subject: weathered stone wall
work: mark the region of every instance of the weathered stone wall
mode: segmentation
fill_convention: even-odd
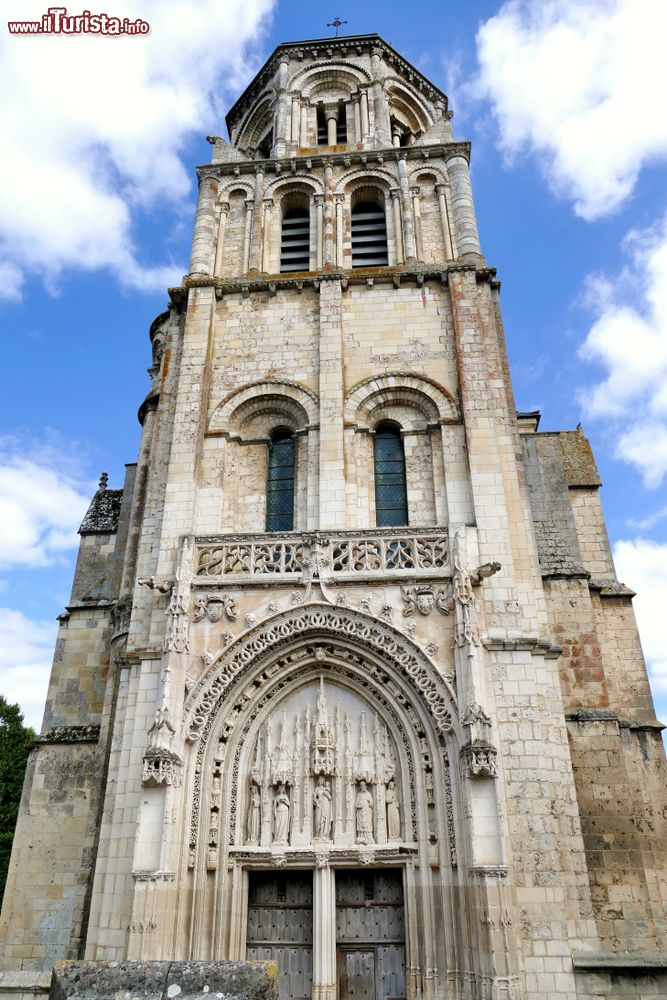
[[[92,728],[87,732],[74,733],[70,729],[42,739],[30,755],[21,808],[16,830],[0,928],[3,944],[2,968],[26,971],[48,970],[57,958],[79,956],[84,928],[86,896],[94,862],[101,768],[97,744],[98,730]]]
[[[526,435],[523,440],[527,474],[554,641],[561,646],[560,672],[594,914],[601,950],[639,955],[661,950],[665,932],[666,877],[664,869],[666,821],[665,811],[665,761],[631,604],[632,592],[617,581],[599,497],[599,477],[588,443],[580,430],[564,434]],[[618,995],[633,995],[633,987],[625,984]]]

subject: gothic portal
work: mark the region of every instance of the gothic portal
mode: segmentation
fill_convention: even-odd
[[[665,763],[628,591],[616,578],[598,495],[599,475],[583,431],[538,433],[539,414],[515,411],[500,318],[498,280],[481,253],[471,192],[468,143],[454,141],[447,98],[377,35],[281,44],[228,114],[229,141],[211,136],[212,163],[198,168],[199,194],[189,272],[151,327],[151,387],[140,408],[141,450],[120,491],[102,481],[85,518],[71,602],[63,614],[43,728],[30,760],[2,919],[3,991],[30,997],[43,992],[53,961],[277,959],[280,998],[399,1000],[528,1000],[666,996]]]

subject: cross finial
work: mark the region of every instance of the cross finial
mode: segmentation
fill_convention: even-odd
[[[349,22],[346,20],[341,20],[339,16],[336,16],[333,22],[327,23],[327,27],[334,27],[336,32],[336,37],[339,37],[339,30],[341,26]]]

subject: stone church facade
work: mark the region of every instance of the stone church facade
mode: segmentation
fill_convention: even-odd
[[[84,520],[71,602],[62,616],[42,732],[31,755],[2,917],[0,992],[31,997],[44,990],[53,961],[278,959],[280,997],[308,998],[561,1000],[667,996],[666,762],[628,591],[616,578],[598,494],[601,479],[583,431],[538,433],[539,415],[515,410],[499,305],[499,284],[480,247],[469,175],[470,144],[454,141],[447,98],[377,35],[281,44],[228,114],[230,142],[212,136],[213,162],[198,169],[199,195],[189,273],[151,329],[151,386],[140,408],[141,448],[119,491],[102,481]]]

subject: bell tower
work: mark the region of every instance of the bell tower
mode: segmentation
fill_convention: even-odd
[[[59,957],[148,961],[277,960],[280,997],[508,1000],[612,996],[611,973],[630,990],[664,982],[665,884],[664,757],[627,589],[616,578],[598,496],[599,476],[582,431],[537,434],[539,414],[516,413],[506,356],[496,276],[480,246],[470,182],[470,145],[454,140],[447,98],[377,34],[282,44],[226,116],[229,140],[211,136],[212,162],[198,168],[199,191],[189,272],[151,328],[151,388],[140,409],[142,447],[121,491],[101,485],[85,521],[71,604],[63,616],[43,731],[31,760],[3,916],[4,963],[23,993],[38,993],[39,977]],[[45,924],[39,886],[51,873],[59,905]]]

